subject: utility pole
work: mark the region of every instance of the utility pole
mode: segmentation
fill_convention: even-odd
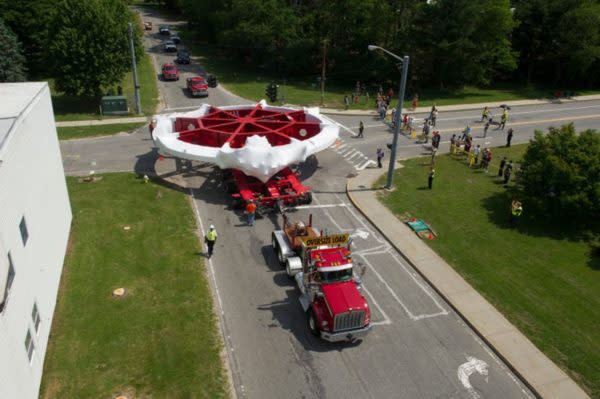
[[[409,62],[409,56],[401,57],[381,47],[373,45],[368,45],[368,51],[380,50],[399,60],[402,66],[402,72],[399,93],[398,105],[396,111],[394,131],[389,164],[386,187],[388,190],[392,190],[393,176],[396,159],[397,145],[400,127],[400,123],[402,119],[401,115],[403,107],[403,103],[405,95],[406,84]]]
[[[323,56],[322,61],[321,82],[321,98],[320,105],[323,106],[324,104],[324,96],[325,84],[326,62],[326,61],[327,39],[323,39]]]
[[[133,35],[133,26],[130,21],[128,30],[129,34],[129,39],[130,49],[132,64],[132,71],[134,87],[134,93],[136,114],[142,114],[141,105],[141,100],[139,90],[140,87],[138,83],[136,60],[134,44]]]
[[[400,125],[402,118],[401,114],[402,112],[405,93],[407,76],[409,63],[409,56],[404,56],[402,60],[402,73],[400,85],[399,96],[396,112],[396,117],[394,129],[394,133],[391,152],[390,155],[390,160],[387,178],[386,189],[392,190],[393,176],[396,160],[397,147]]]

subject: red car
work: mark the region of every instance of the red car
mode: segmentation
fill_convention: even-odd
[[[179,80],[179,72],[177,68],[174,64],[168,63],[167,64],[163,64],[162,69],[162,76],[164,80]]]
[[[203,96],[208,97],[208,85],[206,81],[203,77],[197,76],[193,77],[187,79],[187,88],[191,96],[195,97],[196,96]]]

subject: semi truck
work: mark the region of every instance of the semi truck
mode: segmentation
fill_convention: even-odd
[[[356,273],[352,259],[350,238],[348,234],[325,235],[312,225],[312,214],[307,224],[301,222],[289,223],[287,215],[283,214],[283,229],[272,231],[272,246],[281,265],[285,267],[286,272],[295,282],[299,290],[299,301],[306,316],[308,328],[312,334],[330,342],[345,341],[353,341],[366,335],[371,330],[369,305],[362,293],[361,273]]]

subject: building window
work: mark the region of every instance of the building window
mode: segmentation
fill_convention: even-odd
[[[26,223],[25,217],[23,216],[19,225],[19,227],[23,244],[25,246],[27,242],[28,238],[28,231]]]
[[[39,324],[40,326],[41,321],[37,305],[38,304],[34,302],[32,313],[32,322],[33,320],[34,329],[37,335],[39,328]]]
[[[29,361],[31,362],[32,358],[35,351],[35,345],[33,339],[32,340],[32,335],[29,329],[28,328],[25,343],[25,347]]]
[[[15,271],[11,255],[12,254],[8,253],[8,272],[5,289],[4,295],[0,300],[0,312],[2,312],[6,305],[7,299],[13,283],[15,276]]]

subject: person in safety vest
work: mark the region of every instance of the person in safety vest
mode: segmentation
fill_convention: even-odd
[[[513,200],[511,204],[511,217],[510,222],[511,220],[511,224],[514,228],[516,226],[521,215],[523,211],[522,205],[520,201],[516,200]]]
[[[250,200],[247,205],[246,207],[247,217],[247,222],[249,226],[253,226],[256,214],[257,206],[254,202],[253,200]]]
[[[208,248],[207,255],[208,258],[212,257],[214,245],[218,236],[216,231],[214,225],[210,225],[209,231],[206,233],[205,238],[205,242]]]

